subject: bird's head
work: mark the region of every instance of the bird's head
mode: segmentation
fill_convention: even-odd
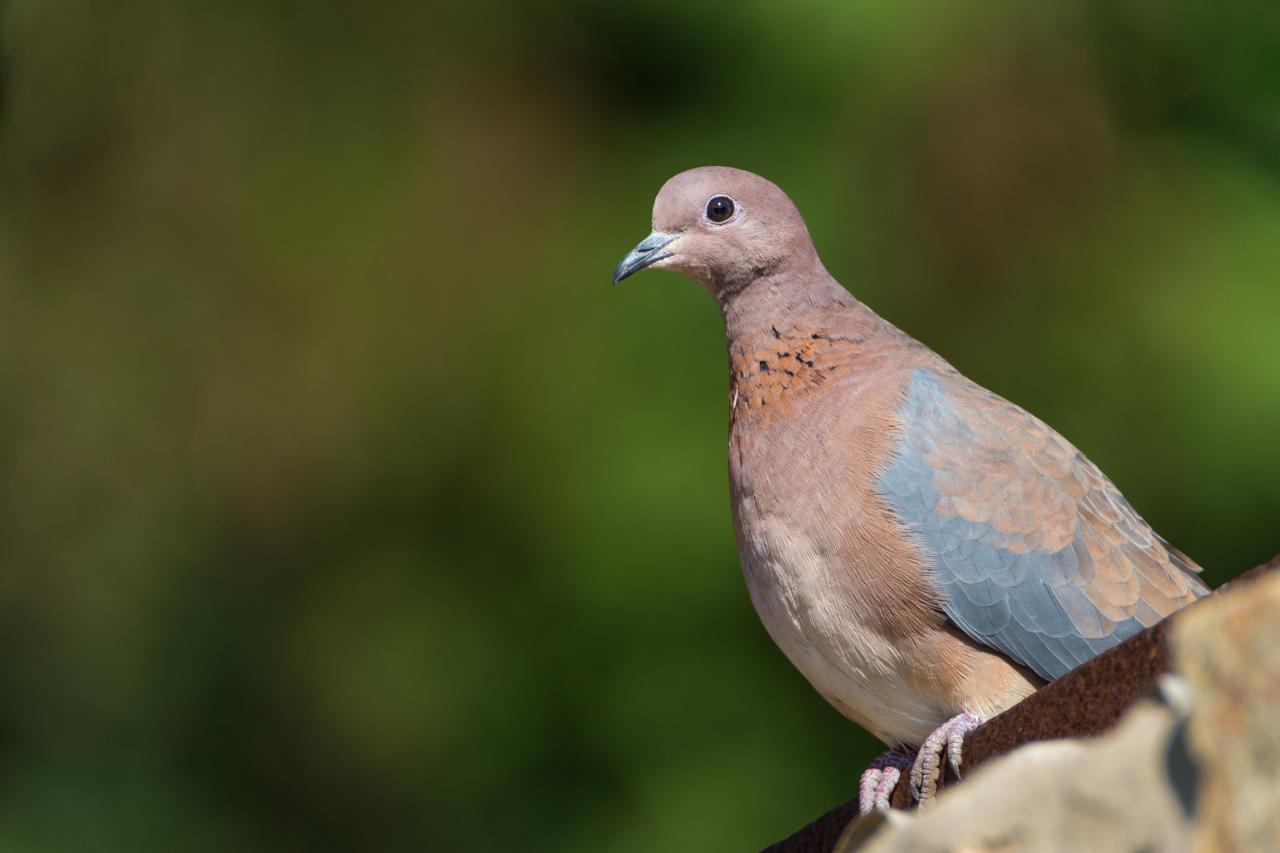
[[[653,231],[619,262],[612,277],[615,284],[644,268],[672,269],[699,283],[721,301],[756,280],[783,272],[802,271],[805,266],[819,263],[803,219],[787,195],[774,184],[750,172],[732,168],[711,166],[681,172],[664,183],[655,200],[652,218]]]

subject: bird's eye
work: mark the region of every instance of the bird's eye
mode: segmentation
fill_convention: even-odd
[[[733,200],[726,196],[715,196],[708,201],[706,209],[706,215],[707,219],[714,223],[722,223],[728,220],[733,215],[735,208]]]

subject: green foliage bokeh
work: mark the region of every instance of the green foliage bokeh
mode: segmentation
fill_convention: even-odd
[[[806,215],[826,265],[858,296],[981,382],[1045,418],[1100,463],[1153,525],[1221,582],[1280,549],[1280,332],[1280,6],[1247,2],[872,3],[476,2],[470,4],[14,0],[0,4],[0,850],[728,850],[761,848],[853,794],[858,771],[880,746],[825,705],[771,644],[750,609],[737,566],[726,495],[724,335],[712,302],[691,283],[657,272],[609,287],[612,264],[647,232],[651,197],[672,172],[711,162],[753,169],[783,185]]]

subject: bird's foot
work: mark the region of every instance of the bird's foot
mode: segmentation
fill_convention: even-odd
[[[876,810],[886,810],[890,808],[889,800],[901,776],[902,771],[911,766],[914,758],[914,753],[905,746],[896,746],[875,759],[866,770],[862,773],[859,786],[859,814],[865,816]]]
[[[963,743],[965,736],[984,722],[977,716],[967,711],[954,717],[936,729],[926,738],[917,755],[911,770],[910,780],[913,796],[923,806],[932,800],[936,794],[942,771],[942,755],[946,753],[949,766],[958,778],[962,761]]]

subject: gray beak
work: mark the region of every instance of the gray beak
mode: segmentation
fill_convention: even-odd
[[[613,281],[615,285],[632,274],[656,262],[671,256],[672,253],[662,251],[664,247],[676,239],[680,235],[654,231],[642,241],[617,264],[613,276]]]

